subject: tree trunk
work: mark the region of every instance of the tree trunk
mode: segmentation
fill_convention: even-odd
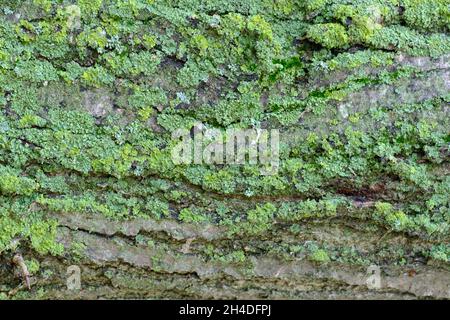
[[[106,0],[100,7],[51,3],[47,9],[33,2],[0,1],[3,11],[0,37],[6,49],[0,52],[1,89],[0,140],[0,298],[33,299],[182,299],[450,299],[449,114],[450,62],[447,27],[436,22],[431,26],[419,26],[422,20],[412,20],[409,5],[405,14],[395,11],[391,20],[371,21],[378,26],[369,39],[357,37],[358,19],[348,19],[342,45],[315,38],[313,31],[320,21],[334,22],[327,10],[300,6],[292,11],[242,7],[232,4],[210,9],[175,8],[168,4],[113,10]],[[172,131],[187,128],[192,135],[207,129],[254,128],[280,130],[279,168],[275,175],[260,175],[260,166],[220,164],[174,164],[171,159]],[[31,291],[26,288],[23,269],[12,262],[15,254],[23,256],[30,275]],[[388,44],[374,41],[378,31],[393,37]],[[366,18],[364,9],[354,4],[354,11]],[[81,289],[74,285],[78,266]],[[124,30],[115,29],[114,18]],[[60,23],[60,15],[70,22]]]

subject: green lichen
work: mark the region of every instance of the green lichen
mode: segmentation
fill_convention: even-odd
[[[327,263],[331,261],[326,251],[322,249],[315,249],[317,250],[313,250],[311,254],[309,255],[309,259],[314,262],[321,263],[319,264]]]
[[[333,23],[329,23],[325,24],[319,24],[313,25],[309,28],[308,33],[308,37],[313,41],[324,46],[329,49],[336,48],[340,48],[344,47],[349,44],[349,39],[347,33],[345,29],[342,25]]]

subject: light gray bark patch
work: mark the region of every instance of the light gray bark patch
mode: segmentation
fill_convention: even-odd
[[[105,89],[97,89],[95,90],[90,90],[82,92],[83,100],[83,105],[86,110],[95,117],[103,117],[112,112],[113,106],[113,99],[111,93]]]

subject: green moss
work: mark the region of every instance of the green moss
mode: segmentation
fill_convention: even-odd
[[[307,0],[306,3],[306,7],[309,12],[317,11],[318,10],[322,10],[325,6],[327,4],[327,0]]]
[[[429,256],[433,259],[444,262],[447,262],[447,264],[450,260],[450,246],[444,244],[440,244],[440,245],[433,246],[429,253]]]
[[[262,234],[270,229],[274,221],[274,215],[278,209],[271,203],[267,203],[261,206],[257,205],[255,209],[250,210],[247,212],[245,221],[236,221],[224,220],[223,224],[228,227],[230,234],[238,234],[257,235]]]
[[[70,246],[70,252],[72,256],[75,261],[80,261],[85,255],[85,254],[87,247],[84,243],[80,242],[73,241]]]
[[[168,203],[157,199],[151,199],[146,203],[145,208],[147,210],[151,213],[151,216],[154,216],[158,218],[165,217],[169,216],[170,212],[169,211],[169,207]]]
[[[342,25],[334,23],[328,23],[326,24],[320,24],[312,25],[308,30],[307,34],[310,39],[315,42],[325,47],[330,49],[335,48],[341,48],[347,46],[349,42],[349,38],[345,28]]]
[[[29,178],[25,177],[19,177],[19,171],[11,168],[7,167],[0,166],[0,193],[8,195],[8,194],[17,195],[30,195],[40,187],[36,182]]]
[[[21,61],[17,63],[14,70],[18,77],[31,81],[38,82],[51,81],[55,81],[59,79],[57,74],[57,70],[53,67],[51,63],[47,61],[30,60],[28,61]]]
[[[14,239],[30,241],[29,242],[32,248],[41,254],[49,254],[58,255],[62,253],[63,249],[62,245],[56,242],[56,229],[57,225],[56,221],[52,220],[43,221],[41,217],[32,215],[26,216],[23,212],[19,213],[15,212],[15,216],[22,216],[22,220],[16,220],[16,217],[12,217],[5,212],[3,212],[0,217],[0,229],[1,233],[0,242],[0,252],[8,250],[14,250],[16,245]],[[11,208],[13,211],[21,209],[19,208]]]
[[[26,260],[25,263],[30,274],[32,275],[37,273],[40,269],[40,265],[38,261],[34,259],[30,260]]]
[[[198,213],[194,212],[190,209],[186,208],[180,210],[179,217],[180,220],[187,223],[199,223],[208,221],[208,218],[204,215],[202,213]]]
[[[247,27],[249,31],[258,33],[261,37],[270,41],[274,40],[273,39],[273,35],[272,31],[271,26],[263,17],[259,15],[254,15],[256,16],[252,16],[248,19],[247,26]]]
[[[318,250],[313,250],[309,256],[309,259],[314,262],[319,263],[321,264],[330,262],[331,261],[326,251],[322,249],[316,249]]]
[[[391,204],[380,202],[375,203],[376,212],[376,216],[382,219],[384,223],[385,223],[391,228],[396,231],[404,231],[412,229],[416,226],[415,225],[412,219],[406,215],[403,211],[399,210],[395,210]]]
[[[78,0],[77,3],[81,10],[83,17],[91,17],[89,16],[97,15],[102,5],[103,0]]]
[[[203,186],[207,189],[225,193],[232,193],[235,189],[235,184],[233,176],[231,173],[224,170],[218,172],[210,173],[205,174],[203,178]]]
[[[46,12],[50,12],[50,11],[52,7],[52,1],[50,0],[33,0],[33,3],[37,5],[41,8]]]
[[[31,225],[29,230],[26,230],[29,234],[31,245],[38,253],[43,254],[49,253],[53,255],[60,255],[63,251],[63,245],[55,242],[56,234],[57,221],[51,220],[48,221],[39,221]]]
[[[446,29],[448,31],[450,19],[450,14],[448,6],[450,4],[445,0],[432,0],[428,1],[412,0],[403,1],[405,6],[404,18],[407,24],[412,27],[424,30],[433,30],[431,31]]]
[[[80,49],[80,54],[87,55],[86,47],[91,47],[89,48],[96,49],[99,53],[103,53],[108,43],[106,32],[100,27],[93,29],[89,29],[82,32],[77,38],[77,44]]]
[[[82,79],[84,84],[95,87],[99,88],[103,86],[107,86],[111,85],[114,81],[115,80],[114,76],[109,73],[104,67],[100,66],[95,66],[97,67],[90,67],[85,70],[81,76],[81,80]]]

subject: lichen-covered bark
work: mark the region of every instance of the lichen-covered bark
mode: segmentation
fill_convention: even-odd
[[[295,243],[299,240],[278,229],[276,235],[267,240],[230,239],[214,226],[185,225],[173,222],[144,220],[122,223],[115,223],[101,217],[87,218],[73,214],[60,217],[59,239],[68,249],[73,241],[85,243],[86,249],[81,260],[70,261],[49,257],[41,259],[41,268],[54,273],[45,277],[40,276],[32,278],[32,286],[46,290],[37,293],[38,298],[83,298],[87,299],[108,298],[137,298],[164,299],[168,298],[251,299],[277,298],[292,299],[348,299],[352,298],[377,299],[449,298],[450,277],[447,270],[418,261],[407,267],[384,265],[381,287],[376,290],[368,290],[366,268],[338,263],[319,265],[303,259],[287,258],[282,259],[272,254],[262,254],[259,249],[279,243]],[[343,246],[350,244],[370,253],[380,248],[379,234],[365,232],[343,219],[332,224],[316,223],[309,225],[301,237],[307,239],[318,239]],[[244,246],[249,258],[244,264],[221,260],[204,262],[211,259],[202,251],[208,244],[224,250],[238,246]],[[68,290],[66,286],[66,269],[73,262],[82,269],[82,290]],[[399,245],[406,251],[422,242],[399,235],[390,235],[381,240],[384,246]],[[135,237],[139,234],[147,236],[155,241],[155,245],[150,247],[136,242]],[[2,278],[16,284],[20,281],[12,277],[11,268],[2,268]],[[163,243],[166,249],[162,250],[157,243]]]
[[[450,49],[448,0],[360,0],[356,1],[330,0],[237,1],[99,0],[94,1],[0,0],[0,239],[0,299],[198,298],[377,299],[450,298],[450,129]],[[274,129],[280,132],[279,168],[275,175],[261,175],[262,164],[176,164],[171,157],[176,144],[171,133],[179,129],[188,129],[191,135],[217,128],[227,137],[227,129]],[[82,290],[67,290],[68,266],[80,266]],[[19,253],[30,272],[31,290],[26,290],[21,269],[11,261]],[[367,284],[371,267],[381,271],[377,289]]]

